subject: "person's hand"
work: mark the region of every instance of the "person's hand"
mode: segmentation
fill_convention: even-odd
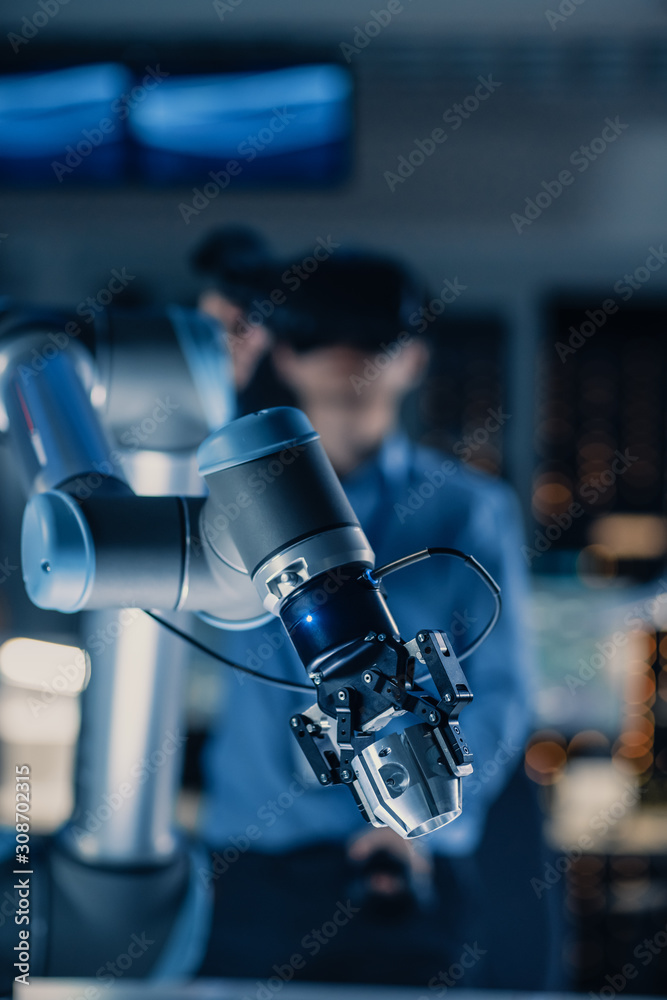
[[[395,859],[402,864],[409,874],[420,880],[432,877],[432,861],[426,852],[417,849],[413,843],[403,838],[387,827],[378,828],[371,827],[351,841],[348,847],[348,859],[362,866],[373,856],[381,852]],[[376,892],[389,895],[396,890],[396,878],[379,872],[370,878]]]
[[[423,844],[418,848],[411,842],[404,839],[387,827],[377,828],[371,827],[348,843],[347,857],[358,870],[357,891],[362,902],[387,916],[403,914],[417,906],[427,906],[433,897],[433,864]]]

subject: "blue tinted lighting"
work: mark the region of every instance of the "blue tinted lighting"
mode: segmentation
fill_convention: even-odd
[[[221,189],[233,178],[233,186],[326,185],[340,181],[348,172],[352,122],[352,76],[343,66],[325,63],[239,73],[167,73],[150,88],[142,86],[136,73],[125,64],[108,62],[37,71],[0,74],[0,184],[22,185],[78,183],[210,184],[215,179]]]
[[[118,64],[97,64],[47,72],[0,77],[0,157],[16,159],[57,155],[65,157],[67,144],[75,145],[86,139],[85,130],[95,130],[103,141],[118,141],[123,137],[112,104],[132,84],[132,77],[128,69]],[[106,118],[112,123],[108,133],[99,132],[100,121]]]
[[[173,77],[154,90],[133,111],[128,124],[140,145],[177,154],[215,159],[229,157],[248,162],[260,158],[317,147],[343,140],[349,131],[349,113],[347,104],[351,90],[351,79],[346,71],[334,65],[314,65],[257,73]]]

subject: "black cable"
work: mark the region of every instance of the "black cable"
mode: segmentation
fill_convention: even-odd
[[[389,574],[435,555],[448,555],[462,560],[476,572],[493,594],[495,601],[495,608],[491,619],[474,641],[457,654],[459,661],[469,657],[484,641],[495,626],[500,615],[502,606],[499,586],[490,574],[479,564],[475,558],[456,549],[443,547],[432,547],[416,552],[370,572],[370,576],[377,581]],[[145,614],[180,638],[214,659],[234,669],[253,677],[262,682],[286,690],[310,694],[315,690],[313,686],[303,685],[274,677],[241,665],[214,651],[170,622],[151,611],[143,609]]]
[[[170,622],[151,611],[142,609],[145,614],[179,637],[204,653],[234,669],[251,676],[260,681],[282,689],[310,694],[315,691],[314,686],[302,685],[270,676],[241,665],[214,651],[189,634],[183,631]]]
[[[391,573],[428,558],[433,555],[448,555],[462,560],[475,571],[492,593],[495,601],[495,607],[492,617],[475,640],[456,655],[459,660],[463,660],[470,656],[483,643],[497,623],[501,612],[502,604],[499,585],[488,572],[475,558],[456,549],[444,547],[430,547],[397,560],[371,572],[372,579],[379,580]]]

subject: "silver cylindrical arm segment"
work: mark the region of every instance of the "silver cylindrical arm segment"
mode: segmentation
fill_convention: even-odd
[[[119,607],[129,607],[199,611],[225,622],[255,624],[266,612],[229,536],[223,538],[218,531],[216,551],[212,548],[200,523],[205,498],[116,496],[93,496],[81,501],[64,491],[49,491],[32,497],[25,510],[22,533],[22,559],[24,580],[29,597],[38,607],[68,612]]]
[[[204,531],[213,549],[218,552],[221,542],[231,538],[251,576],[266,609],[278,616],[281,602],[309,579],[351,562],[369,568],[375,564],[373,552],[316,433],[305,414],[291,407],[279,407],[243,416],[210,436],[198,450],[199,466],[211,493],[202,511]]]
[[[86,614],[82,620],[82,637],[92,658],[91,681],[82,696],[82,720],[78,748],[75,812],[61,835],[71,852],[89,862],[138,866],[164,862],[172,856],[176,847],[173,820],[173,810],[185,742],[182,726],[183,686],[188,650],[139,610],[126,608],[120,611]]]
[[[95,322],[96,360],[105,397],[104,416],[105,424],[123,447],[173,453],[193,452],[208,433],[233,418],[235,407],[233,371],[223,331],[217,323],[203,313],[172,306],[162,313],[116,310],[105,311]]]
[[[23,351],[15,353],[2,386],[3,403],[11,430],[10,440],[26,492],[43,491],[82,478],[88,487],[98,488],[106,476],[124,482],[123,472],[112,458],[112,449],[82,378],[86,373],[86,359],[81,349],[57,350],[52,341],[32,338]],[[43,364],[36,368],[37,359]]]
[[[211,429],[230,419],[234,405],[232,369],[220,330],[194,313],[174,309],[165,316],[113,313],[86,342],[96,359],[64,333],[24,323],[15,339],[3,341],[0,367],[0,431],[8,433],[26,494],[38,493],[28,505],[22,532],[25,585],[36,606],[74,612],[84,608],[123,607],[120,611],[103,610],[83,617],[82,641],[92,660],[91,681],[83,696],[75,814],[62,834],[74,856],[99,864],[148,865],[165,863],[177,848],[172,815],[182,750],[183,677],[189,650],[144,615],[127,605],[218,611],[240,620],[264,611],[246,574],[223,563],[200,540],[199,517],[202,501],[168,496],[190,490],[190,482],[177,474],[183,459]],[[154,500],[132,496],[121,467],[123,449],[129,449],[147,492],[167,495],[159,510],[145,506],[125,510],[127,524],[114,515],[104,522],[105,498],[121,501]],[[176,461],[157,471],[139,452],[147,447],[166,455],[177,450]],[[105,405],[104,420],[119,447],[113,450],[90,398],[95,389],[95,404]]]

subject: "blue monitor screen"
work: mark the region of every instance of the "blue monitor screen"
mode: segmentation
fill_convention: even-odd
[[[156,65],[140,75],[120,63],[100,63],[48,71],[0,76],[0,182],[10,186],[27,184],[64,186],[80,183],[171,185],[205,183],[211,174],[225,178],[230,186],[327,185],[342,180],[348,172],[352,121],[350,72],[334,64],[297,65],[263,71],[198,75],[170,73]]]
[[[72,175],[84,180],[118,181],[124,173],[126,132],[114,103],[132,84],[131,74],[120,64],[99,64],[38,73],[21,74],[0,77],[0,180],[11,183],[61,183]],[[107,118],[113,126],[107,133],[98,126]]]

